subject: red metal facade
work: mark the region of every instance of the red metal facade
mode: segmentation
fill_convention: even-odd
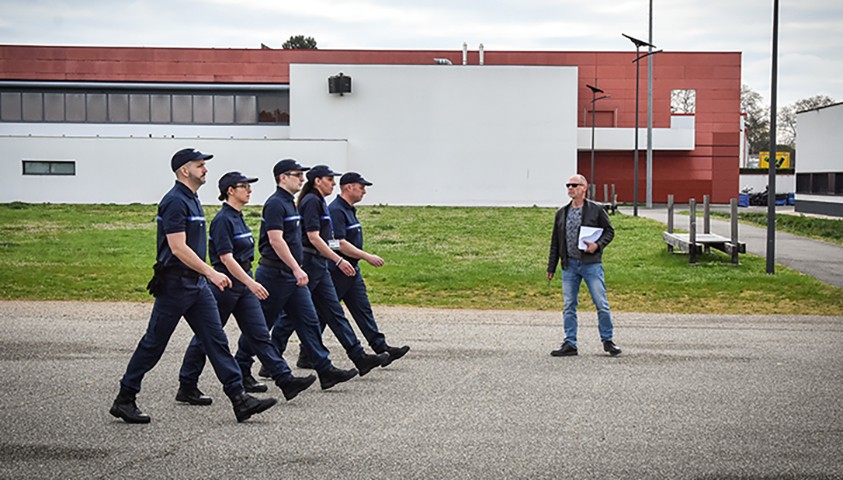
[[[433,64],[433,58],[449,58],[455,66],[462,63],[462,51],[328,50],[215,49],[23,46],[0,45],[0,80],[65,81],[232,83],[288,83],[290,63],[387,64]],[[665,202],[668,194],[674,194],[678,203],[710,194],[713,203],[725,203],[737,195],[739,187],[739,135],[741,54],[737,52],[665,52],[654,56],[653,111],[653,128],[670,128],[670,91],[679,89],[696,91],[696,145],[693,151],[655,151],[653,158],[653,200],[658,203]],[[592,98],[586,83],[597,85],[611,97],[597,103],[597,126],[634,127],[635,105],[635,52],[506,52],[486,51],[484,63],[490,65],[578,66],[580,88],[578,94],[580,127],[591,126],[587,116]],[[615,184],[620,201],[632,201],[633,153],[597,151],[595,163],[596,184]],[[639,129],[646,130],[647,108],[647,63],[643,59],[640,71]],[[640,143],[639,177],[639,202],[644,200],[646,143]],[[579,171],[586,173],[590,170],[590,151],[579,154]],[[479,64],[478,51],[471,51],[468,58],[469,65]]]

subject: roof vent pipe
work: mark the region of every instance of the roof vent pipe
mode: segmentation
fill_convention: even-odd
[[[479,65],[484,65],[484,47],[483,43],[480,43],[479,46]]]
[[[466,42],[464,42],[462,46],[462,65],[467,65],[468,59],[468,46]]]

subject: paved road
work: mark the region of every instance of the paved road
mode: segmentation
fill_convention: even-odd
[[[843,246],[776,231],[774,248],[775,262],[830,284],[843,288]],[[748,252],[766,259],[767,245],[767,227],[757,227],[745,224],[739,224],[739,240],[746,243]],[[656,207],[649,209],[638,207],[639,216],[652,219],[667,224],[667,207]],[[730,221],[711,218],[711,232],[730,238],[731,226]],[[689,216],[675,214],[674,227],[688,231]],[[620,207],[623,214],[632,215],[632,207]],[[688,211],[688,205],[677,205],[674,211]],[[697,218],[698,232],[702,232],[703,221],[701,216]],[[792,212],[793,207],[784,207],[782,215],[786,211]],[[717,209],[728,211],[728,207],[717,206]]]
[[[211,372],[204,375],[200,386],[216,400],[211,407],[183,406],[174,401],[179,360],[189,337],[186,325],[181,324],[159,365],[147,377],[138,403],[154,419],[150,425],[127,425],[106,412],[117,390],[117,382],[146,325],[150,304],[0,302],[0,478],[173,479],[221,478],[448,479],[740,478],[817,479],[843,476],[843,317],[616,314],[617,340],[625,354],[613,359],[600,352],[594,313],[583,315],[579,358],[550,358],[562,335],[560,312],[462,311],[377,307],[376,312],[388,337],[413,345],[406,359],[327,391],[311,390],[239,425]],[[336,342],[325,337],[337,364],[349,366]]]

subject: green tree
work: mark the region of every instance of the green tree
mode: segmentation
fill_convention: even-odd
[[[794,148],[796,144],[796,113],[802,111],[825,106],[835,103],[835,100],[830,97],[823,95],[817,95],[796,101],[794,104],[786,106],[780,109],[777,115],[777,134],[779,142]]]
[[[301,35],[294,35],[282,44],[282,49],[317,49],[317,42],[313,37]]]
[[[747,114],[746,120],[748,129],[747,138],[751,155],[756,155],[761,151],[769,150],[770,134],[770,128],[769,107],[764,105],[762,96],[747,85],[741,85],[741,111]]]

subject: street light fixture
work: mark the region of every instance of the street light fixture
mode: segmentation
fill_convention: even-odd
[[[640,60],[654,54],[662,52],[662,50],[648,52],[642,55],[640,53],[640,48],[645,47],[656,48],[649,43],[622,33],[622,36],[630,40],[636,46],[636,57],[633,61],[636,65],[635,107],[635,127],[634,150],[634,177],[633,198],[634,216],[638,217],[638,198],[639,200],[638,188],[639,178],[638,180],[639,170],[638,164],[639,158],[638,150],[639,144],[639,84]]]
[[[596,185],[594,177],[595,159],[595,103],[598,101],[609,97],[609,95],[604,95],[600,97],[596,97],[598,93],[602,94],[606,92],[595,86],[589,85],[585,85],[591,90],[592,94],[591,107],[592,105],[592,117],[591,122],[592,126],[591,131],[591,152],[590,175],[589,181],[590,189],[590,197],[593,201],[595,199]]]

